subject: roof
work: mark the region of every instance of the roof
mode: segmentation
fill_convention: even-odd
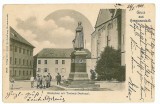
[[[19,42],[30,46],[34,48],[34,46],[25,39],[18,33],[10,26],[10,39],[12,39]]]
[[[103,24],[104,23],[105,23],[111,20],[111,18],[113,18],[117,16],[118,15],[119,15],[121,10],[119,9],[115,10],[117,9],[100,9],[96,23],[95,27],[97,27]],[[114,17],[112,17],[113,15]]]
[[[72,48],[45,48],[41,50],[37,55],[38,58],[70,58],[71,53],[75,50]],[[87,49],[82,49],[84,50],[88,53],[87,58],[91,58],[91,52]]]

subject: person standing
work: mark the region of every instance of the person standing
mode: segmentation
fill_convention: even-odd
[[[37,84],[37,88],[41,87],[40,86],[40,77],[38,73],[36,77]]]
[[[10,80],[11,85],[11,89],[13,89],[14,85],[15,82],[13,76]]]
[[[51,85],[52,75],[51,77],[50,73],[48,73],[49,80],[48,87],[52,86]]]
[[[61,80],[61,76],[58,72],[56,77],[57,83],[57,85],[60,85]]]
[[[41,74],[40,76],[40,80],[39,78],[40,82],[40,83],[39,87],[42,88],[43,87],[42,84],[42,80],[43,78]]]
[[[46,79],[46,88],[50,87],[49,86],[49,81],[50,83],[49,78],[49,76],[47,74]]]
[[[46,76],[43,76],[42,81],[42,86],[45,90],[46,86]]]
[[[91,80],[95,80],[96,76],[96,75],[95,71],[91,69],[90,71],[91,75]]]
[[[32,77],[30,78],[31,84],[31,88],[34,88],[34,77]]]

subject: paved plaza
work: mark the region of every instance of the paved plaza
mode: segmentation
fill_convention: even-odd
[[[30,80],[23,80],[19,81],[15,81],[14,85],[13,90],[42,90],[42,87],[41,89],[36,87],[36,83],[37,85],[36,81],[34,84],[34,88],[31,88],[31,84]],[[56,82],[54,81],[51,82],[51,87],[43,89],[44,90],[56,90],[54,91],[61,90],[65,90],[61,88],[56,86]]]
[[[122,83],[118,82],[114,82],[100,81],[98,83],[98,81],[94,83],[100,85],[100,87],[95,89],[87,89],[83,88],[75,89],[74,88],[70,89],[67,88],[62,86],[56,85],[56,81],[51,81],[51,87],[43,89],[41,87],[41,89],[36,87],[36,81],[34,84],[34,88],[31,88],[31,84],[30,80],[21,80],[19,81],[15,81],[14,85],[13,90],[50,90],[55,91],[70,90],[81,90],[79,91],[83,90],[87,90],[98,91],[112,91],[119,90],[123,90],[125,86],[125,82],[120,82]]]

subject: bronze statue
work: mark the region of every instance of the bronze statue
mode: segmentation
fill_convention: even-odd
[[[80,50],[84,49],[84,45],[83,36],[83,28],[81,24],[83,23],[79,22],[78,23],[78,27],[76,29],[76,35],[74,41],[73,39],[73,44],[74,50]]]

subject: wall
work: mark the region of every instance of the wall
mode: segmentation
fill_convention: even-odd
[[[54,77],[58,74],[56,73],[59,73],[66,78],[68,78],[68,77],[70,70],[70,65],[71,61],[68,57],[68,59],[64,59],[60,58],[62,59],[57,58],[53,59],[54,58],[37,58],[37,71],[38,71],[38,67],[39,68],[43,71],[39,72],[38,72],[36,73],[38,74],[44,74],[44,69],[47,68],[49,73],[50,73],[54,80],[56,78]],[[41,64],[38,64],[38,60],[41,60]],[[58,64],[55,64],[55,60],[58,60]],[[62,60],[65,60],[65,64],[62,64]],[[44,63],[45,60],[47,60],[47,64]],[[62,69],[63,68],[65,69]]]
[[[10,76],[13,76],[15,80],[25,80],[30,79],[31,76],[33,76],[33,48],[29,46],[22,43],[16,42],[18,41],[11,40],[10,43]],[[30,51],[27,55],[27,50],[29,50],[31,51],[31,53],[30,55]],[[26,50],[24,55],[23,53],[23,49],[25,49]],[[17,52],[15,52],[15,45],[17,48]],[[19,52],[19,48],[21,48],[21,53]],[[24,66],[23,63],[23,58],[25,61]],[[28,66],[27,63],[27,59],[28,61]],[[16,59],[16,64],[15,62]]]
[[[109,28],[107,29],[108,33],[108,34],[110,38],[109,41],[110,39],[109,44],[108,46],[112,47],[117,50],[118,48],[118,35],[117,24],[118,26],[117,22],[117,18],[116,18],[111,21],[110,22],[111,26],[112,24],[111,28]],[[108,23],[108,25],[109,25],[109,24]],[[107,44],[106,43],[106,45],[107,45]]]
[[[97,35],[98,36],[96,31],[95,30],[93,34],[92,32],[91,39],[91,69],[95,69],[95,67],[97,59],[97,47],[98,49],[97,44],[97,39],[98,41],[97,37],[98,39]]]
[[[121,50],[122,54],[121,55],[121,65],[124,66],[125,66],[125,34],[126,36],[125,27],[126,29],[125,25],[126,15],[125,16],[126,12],[125,10],[122,10],[121,21],[121,32],[122,36],[121,41]]]
[[[100,58],[101,52],[103,52],[104,49],[107,45],[111,47],[111,46],[115,49],[121,49],[121,65],[124,66],[125,64],[125,10],[122,10],[121,14],[113,18],[113,20],[111,20],[95,28],[95,32],[91,35],[91,42],[92,42],[91,46],[92,62],[92,67],[93,69],[96,65],[96,60]],[[108,18],[107,16],[106,18]],[[110,44],[107,44],[108,43]],[[95,55],[96,54],[98,55]],[[95,57],[96,56],[98,57]]]

